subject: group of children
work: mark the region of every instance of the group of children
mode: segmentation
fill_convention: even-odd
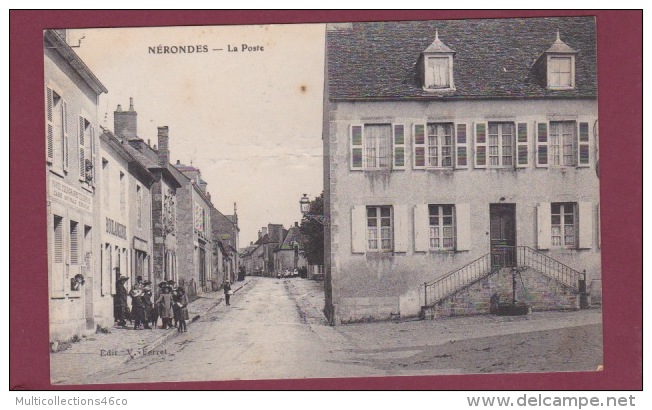
[[[131,317],[134,323],[134,330],[157,328],[159,316],[162,321],[161,329],[169,329],[173,327],[177,328],[179,332],[187,332],[187,325],[186,321],[190,319],[187,307],[188,303],[188,298],[184,288],[175,284],[174,280],[164,281],[159,283],[160,293],[156,301],[152,301],[153,294],[150,281],[142,281],[142,276],[138,276],[135,283],[129,293],[132,302]],[[126,279],[117,281],[122,284],[127,281]],[[125,326],[127,323],[122,323],[118,320],[119,325]],[[174,318],[174,326],[172,322]]]

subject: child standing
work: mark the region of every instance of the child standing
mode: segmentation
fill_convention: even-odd
[[[178,332],[187,332],[187,327],[186,320],[189,320],[189,315],[187,307],[188,303],[188,299],[183,287],[179,286],[176,290],[176,299],[174,307],[175,320],[178,322]]]
[[[162,293],[159,297],[156,302],[159,309],[159,315],[162,320],[162,329],[168,329],[172,327],[173,307],[173,300],[171,292],[171,287],[166,285],[162,289]]]

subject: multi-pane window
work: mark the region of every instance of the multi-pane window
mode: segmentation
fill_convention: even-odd
[[[123,216],[126,210],[126,186],[125,175],[122,171],[119,174],[119,184],[120,193],[119,191],[120,199],[120,211]]]
[[[364,125],[364,141],[365,151],[364,160],[365,168],[370,169],[378,168],[385,169],[390,168],[392,156],[391,147],[391,125]]]
[[[448,250],[454,249],[455,245],[455,238],[454,234],[455,230],[454,221],[454,205],[429,205],[429,220],[430,232],[429,236],[431,249]]]
[[[577,245],[576,237],[577,227],[576,220],[575,203],[551,203],[551,245],[555,247],[568,248],[575,248]]]
[[[453,124],[435,123],[430,123],[427,125],[428,165],[429,167],[438,168],[452,168],[453,164]]]
[[[69,159],[68,158],[68,148],[67,111],[67,107],[66,103],[58,93],[49,88],[46,88],[46,157],[49,162],[58,168],[67,171]]]
[[[569,88],[573,87],[572,68],[572,57],[550,57],[548,71],[549,87],[556,88]]]
[[[491,167],[498,168],[503,167],[508,168],[513,166],[514,127],[514,123],[489,123],[488,128],[488,166]]]
[[[564,121],[562,122],[550,122],[548,152],[549,157],[548,160],[550,165],[565,166],[576,166],[575,142],[576,138],[575,132],[576,124],[574,121]]]
[[[367,206],[367,246],[368,250],[390,251],[393,249],[392,238],[392,214],[390,206]]]

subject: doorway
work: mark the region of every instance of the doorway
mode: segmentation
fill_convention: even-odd
[[[492,265],[495,267],[511,267],[516,266],[516,233],[515,204],[490,204],[490,244],[492,259]]]

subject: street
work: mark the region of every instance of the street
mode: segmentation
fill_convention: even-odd
[[[527,318],[483,316],[437,320],[365,323],[328,327],[319,309],[323,300],[322,283],[300,279],[251,278],[251,282],[232,298],[231,307],[221,304],[190,326],[188,333],[180,333],[150,352],[139,354],[119,367],[93,373],[74,383],[125,383],[169,381],[230,380],[441,374],[594,370],[602,363],[600,310],[536,313]]]

